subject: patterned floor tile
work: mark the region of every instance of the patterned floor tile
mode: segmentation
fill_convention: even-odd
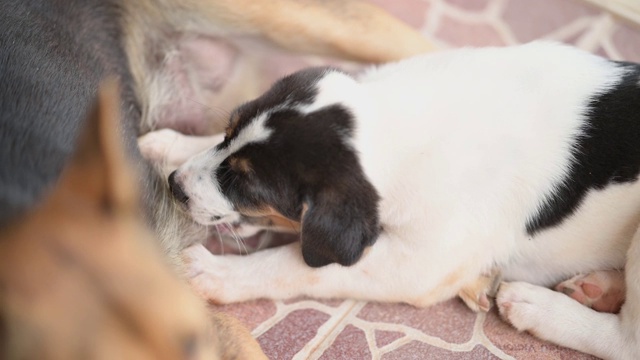
[[[440,359],[478,360],[491,359],[500,359],[480,345],[478,345],[468,352],[454,352],[444,349],[416,341],[414,341],[382,356],[382,360],[409,360]]]
[[[221,306],[211,306],[216,311],[221,311],[233,316],[238,319],[248,328],[252,330],[276,314],[276,306],[274,302],[270,300],[256,300],[246,302]]]
[[[505,45],[507,44],[493,24],[481,22],[469,22],[444,14],[441,19],[440,26],[435,34],[437,38],[442,40],[455,47],[462,46],[476,46]]]
[[[368,304],[358,313],[357,317],[368,322],[373,323],[395,324],[417,330],[425,334],[436,337],[450,343],[463,343],[469,341],[473,334],[473,326],[476,320],[476,314],[469,310],[460,300],[455,299],[423,309],[416,308],[410,305],[396,304],[386,304],[372,303]]]
[[[375,335],[376,347],[381,348],[405,336],[404,332],[394,331],[376,330]]]
[[[316,336],[318,330],[331,316],[318,310],[308,309],[294,310],[281,321],[257,338],[265,353],[271,359],[291,359],[297,353],[304,348],[307,343]]]
[[[329,348],[325,350],[320,359],[323,360],[348,359],[368,359],[372,357],[370,348],[367,342],[366,336],[364,331],[352,325],[347,325],[333,342]]]
[[[595,9],[585,5],[577,0],[536,0],[534,5],[530,0],[510,0],[507,5],[504,14],[504,19],[509,25],[517,39],[521,42],[528,42],[543,37],[548,34],[579,19],[586,17],[593,17],[599,12]]]
[[[614,32],[612,39],[613,44],[620,55],[621,59],[632,61],[640,62],[640,30],[636,27],[623,23],[618,26],[617,31]]]

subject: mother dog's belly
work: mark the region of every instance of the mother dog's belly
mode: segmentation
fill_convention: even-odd
[[[596,270],[622,268],[631,239],[637,228],[640,220],[640,182],[632,183],[608,186],[602,190],[591,190],[575,213],[558,225],[547,229],[533,236],[528,236],[523,231],[523,237],[514,246],[512,254],[502,267],[502,274],[506,281],[524,281],[545,286],[550,286],[572,275]]]

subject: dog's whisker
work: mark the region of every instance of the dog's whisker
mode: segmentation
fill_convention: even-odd
[[[201,106],[207,110],[207,111],[215,114],[216,115],[223,115],[219,118],[217,118],[211,119],[214,121],[224,123],[225,126],[227,123],[227,119],[231,116],[231,112],[228,110],[218,107],[214,106],[210,106],[200,102],[192,98],[187,98],[188,100],[197,104]]]
[[[215,229],[218,235],[218,239],[221,249],[221,255],[225,255],[225,250],[224,243],[222,237],[222,235],[218,226],[219,225],[214,225]]]
[[[238,235],[234,229],[232,224],[228,223],[225,224],[225,225],[234,239],[238,245],[238,250],[243,251],[244,251],[245,255],[250,253],[249,252],[247,248],[244,242],[244,241],[241,236]]]
[[[296,235],[300,236],[301,234],[299,230],[296,226],[294,222],[291,220],[287,218],[285,218],[289,223],[292,229]],[[302,219],[299,220],[302,221]]]

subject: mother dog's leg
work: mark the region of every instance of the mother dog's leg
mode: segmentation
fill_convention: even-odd
[[[284,0],[270,1],[267,9],[258,9],[256,0],[230,0],[216,2],[221,3],[233,3],[235,8],[247,9],[251,7],[256,10],[253,14],[255,21],[254,25],[268,38],[286,48],[312,53],[318,53],[367,62],[384,62],[397,60],[428,51],[433,50],[432,46],[417,32],[379,8],[364,1],[344,0]]]
[[[600,313],[585,306],[563,294],[549,289],[520,282],[508,283],[501,286],[497,300],[501,315],[520,331],[528,331],[536,336],[563,346],[586,352],[607,359],[640,359],[640,229],[635,235],[628,253],[627,262],[625,270],[626,274],[627,298],[619,314]]]
[[[301,52],[337,56],[343,58],[368,62],[388,62],[432,50],[432,46],[416,31],[376,6],[364,1],[352,0],[196,0],[185,2],[166,2],[160,3],[146,0],[142,6],[159,7],[174,7],[179,14],[172,21],[181,22],[175,25],[178,29],[196,25],[201,30],[205,28],[205,24],[195,23],[202,19],[216,26],[219,32],[225,35],[244,34],[262,36],[285,48]],[[185,20],[183,16],[192,16]]]

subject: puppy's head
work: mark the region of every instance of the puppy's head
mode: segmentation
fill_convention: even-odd
[[[317,267],[336,262],[347,266],[357,261],[366,247],[372,244],[378,236],[379,226],[377,206],[379,198],[376,191],[363,172],[358,154],[352,145],[357,117],[362,114],[365,106],[360,85],[346,74],[330,69],[309,69],[294,74],[281,80],[262,96],[234,110],[224,141],[215,147],[196,156],[170,175],[169,181],[177,198],[183,201],[195,220],[207,224],[233,220],[237,213],[256,216],[278,214],[301,223],[301,237],[304,260],[311,266]]]

